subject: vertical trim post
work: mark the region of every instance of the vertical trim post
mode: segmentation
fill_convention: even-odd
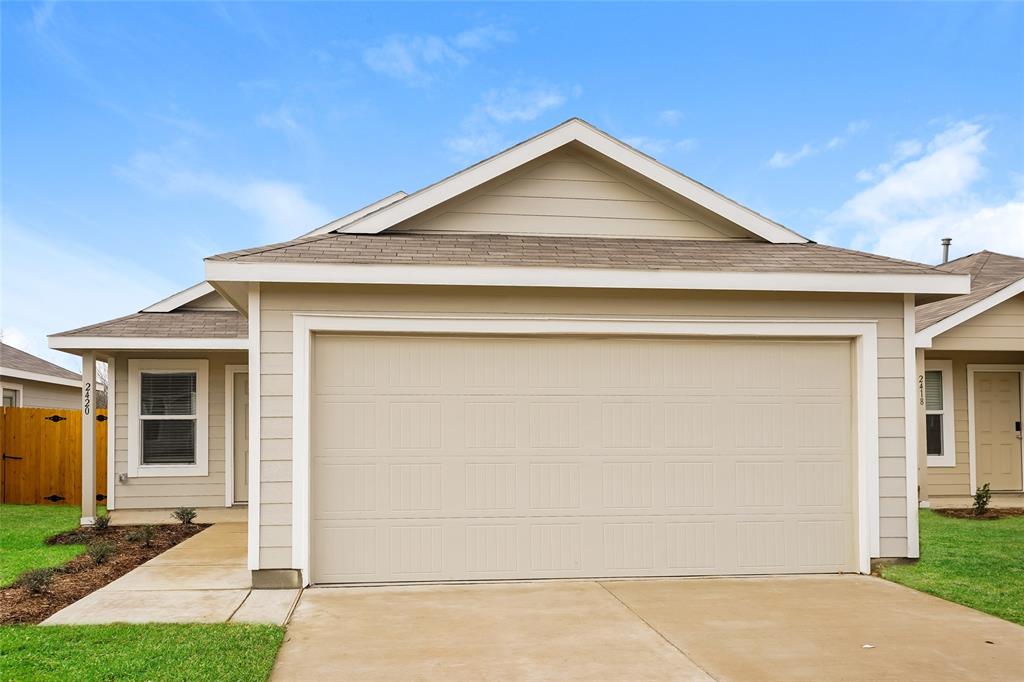
[[[260,471],[261,435],[261,301],[260,283],[254,282],[249,284],[248,300],[249,380],[249,474],[247,542],[248,548],[247,562],[249,570],[258,570],[260,566],[260,525],[261,475]]]
[[[96,352],[87,350],[82,357],[82,362],[81,459],[81,525],[88,526],[95,524],[96,508],[96,482],[95,459],[96,455],[95,438],[95,398]]]
[[[905,436],[907,553],[908,558],[916,558],[920,556],[918,519],[919,507],[918,475],[919,471],[917,438],[918,434],[916,394],[917,375],[915,338],[916,314],[914,294],[904,294],[904,303],[903,327]]]
[[[116,508],[115,488],[116,484],[116,415],[117,404],[116,399],[116,360],[115,356],[109,356],[106,361],[107,365],[107,487],[106,507],[108,511]]]

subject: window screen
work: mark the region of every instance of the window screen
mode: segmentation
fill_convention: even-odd
[[[925,371],[925,407],[927,411],[943,411],[943,392],[942,371]]]
[[[195,372],[142,372],[141,377],[141,395],[140,418],[142,422],[141,437],[142,464],[159,465],[194,464],[196,460],[196,402],[197,376]]]

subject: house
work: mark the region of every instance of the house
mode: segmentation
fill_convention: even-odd
[[[972,291],[960,296],[920,304],[916,310],[916,340],[919,383],[918,394],[922,504],[930,506],[965,506],[978,488],[988,484],[997,502],[1020,506],[1024,499],[1022,475],[1021,407],[1024,388],[1024,258],[984,251],[936,266],[942,271],[970,275]]]
[[[917,557],[917,409],[904,397],[915,395],[915,315],[918,296],[945,297],[969,293],[969,276],[914,263],[817,244],[686,177],[577,118],[571,120],[412,194],[398,193],[287,242],[208,257],[205,282],[131,316],[51,336],[50,346],[82,355],[87,378],[99,358],[110,362],[115,403],[108,504],[114,509],[248,503],[249,563],[255,586],[561,577],[868,572],[872,557]]]
[[[81,409],[81,376],[62,367],[9,345],[0,343],[0,385],[4,407],[32,407],[66,409]]]

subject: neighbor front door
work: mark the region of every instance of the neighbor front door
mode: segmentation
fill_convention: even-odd
[[[234,375],[233,426],[234,432],[233,436],[234,442],[233,452],[234,456],[234,486],[235,502],[247,502],[248,496],[248,373],[239,372]]]
[[[1022,464],[1020,430],[1021,411],[1020,392],[1020,374],[1016,372],[975,372],[975,427],[977,482],[979,487],[989,483],[991,490],[1010,491],[1020,491],[1022,487]]]

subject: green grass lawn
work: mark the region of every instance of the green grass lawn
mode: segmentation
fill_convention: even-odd
[[[119,624],[87,626],[16,626],[0,627],[0,680],[67,681],[143,680],[236,681],[264,681],[268,678],[284,633],[284,628],[268,625],[213,624]]]
[[[948,518],[927,510],[920,510],[921,559],[915,564],[887,566],[881,570],[885,579],[1024,625],[1024,516],[985,521]]]
[[[15,581],[20,574],[30,569],[57,566],[85,551],[84,545],[46,546],[43,541],[52,535],[78,527],[80,518],[80,508],[72,506],[18,505],[0,505],[0,587],[8,586]],[[106,513],[101,506],[99,513]]]

